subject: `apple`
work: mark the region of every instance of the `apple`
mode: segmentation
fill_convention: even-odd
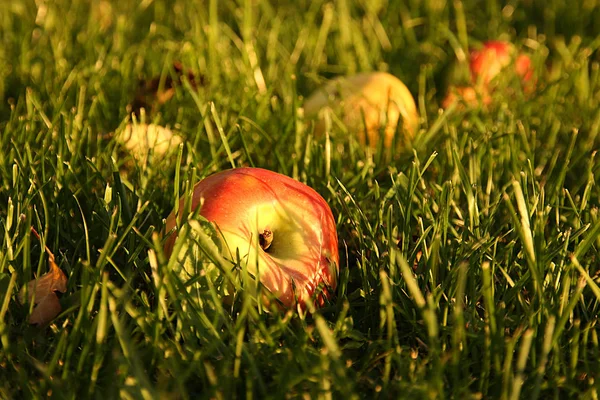
[[[505,68],[513,64],[515,73],[521,78],[524,83],[529,82],[533,75],[533,71],[530,57],[521,53],[517,54],[515,47],[510,43],[502,41],[489,41],[484,43],[482,49],[471,50],[469,63],[471,75],[471,79],[474,84],[482,84],[489,87],[490,82]]]
[[[474,88],[470,86],[460,86],[458,87],[451,87],[442,102],[442,106],[445,110],[453,104],[453,103],[462,101],[465,104],[472,107],[479,105],[488,106],[492,100],[487,90],[480,90],[479,92]]]
[[[304,308],[307,302],[320,307],[336,287],[339,261],[338,244],[335,220],[327,203],[315,190],[287,176],[260,168],[236,168],[217,173],[204,179],[194,186],[191,202],[192,210],[197,210],[202,219],[211,225],[219,253],[232,267],[237,264],[235,275],[246,269],[249,275],[255,278],[249,289],[256,291],[258,282],[272,294],[283,307],[290,308],[299,305]],[[167,239],[164,247],[166,255],[178,257],[178,261],[184,261],[185,254],[172,254],[177,236],[176,225],[181,216],[171,212],[166,222]],[[184,209],[184,197],[180,201],[179,211]],[[194,224],[198,228],[198,221],[191,220]]]
[[[153,151],[155,156],[164,156],[167,152],[176,147],[182,142],[182,138],[168,128],[160,125],[155,124],[135,123],[128,123],[118,136],[123,145],[136,160],[141,161],[145,161],[150,149]]]
[[[317,119],[315,130],[317,134],[323,134],[325,127],[322,111],[328,109],[336,113],[351,132],[357,131],[359,142],[363,145],[368,144],[372,147],[376,147],[379,141],[379,132],[383,123],[385,133],[384,144],[387,149],[391,147],[400,116],[403,119],[403,131],[410,137],[414,135],[418,126],[418,118],[417,108],[413,97],[404,83],[391,74],[383,72],[361,73],[356,75],[336,78],[314,92],[306,101],[304,105],[305,115],[309,118]]]
[[[488,105],[492,102],[491,95],[496,86],[494,80],[504,71],[516,74],[520,79],[525,91],[530,92],[534,89],[533,69],[530,57],[522,53],[517,53],[515,46],[508,42],[502,41],[486,41],[481,48],[471,50],[469,57],[469,73],[470,81],[468,85],[451,86],[441,105],[446,108],[457,101],[461,100],[469,106]],[[506,69],[512,66],[512,72]]]

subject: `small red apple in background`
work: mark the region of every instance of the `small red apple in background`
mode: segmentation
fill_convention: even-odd
[[[470,67],[472,82],[475,84],[482,84],[487,87],[493,79],[505,68],[514,63],[514,70],[524,83],[529,82],[533,75],[533,71],[530,57],[521,53],[516,55],[516,48],[510,43],[502,41],[489,41],[484,43],[482,48],[477,50],[472,50],[470,54]]]
[[[494,80],[504,71],[516,74],[521,80],[525,92],[531,92],[535,86],[533,78],[533,69],[530,57],[522,53],[518,53],[515,47],[511,43],[502,41],[488,41],[479,49],[471,50],[469,60],[470,85],[464,86],[450,86],[448,93],[442,103],[443,108],[447,108],[452,104],[460,100],[470,106],[482,105],[486,106],[490,104],[492,100],[490,94],[495,88]],[[512,65],[514,69],[509,70]]]
[[[385,123],[385,133],[384,144],[387,149],[391,147],[400,116],[402,117],[404,130],[411,138],[415,133],[418,126],[418,117],[417,108],[413,97],[407,87],[397,78],[389,73],[381,72],[374,72],[336,78],[309,96],[304,105],[305,115],[309,118],[319,118],[315,130],[318,135],[325,132],[325,124],[320,111],[328,107],[339,116],[350,131],[357,132],[359,141],[363,145],[368,144],[372,147],[376,147],[379,142],[379,132],[382,123]]]
[[[323,305],[325,299],[336,286],[339,262],[338,243],[335,220],[327,203],[316,191],[304,184],[284,175],[260,168],[236,168],[217,173],[204,179],[193,188],[192,210],[199,208],[199,214],[216,226],[220,241],[219,246],[223,257],[235,264],[239,253],[240,264],[244,264],[248,271],[288,309],[299,303],[303,308],[310,301],[317,305]],[[165,253],[170,257],[178,233],[173,231],[165,243]],[[173,213],[167,218],[166,227],[167,234],[176,226],[177,216]],[[181,199],[179,210],[183,209],[185,199]]]

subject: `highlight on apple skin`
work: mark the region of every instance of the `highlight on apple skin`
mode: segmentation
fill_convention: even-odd
[[[250,290],[257,290],[258,282],[272,294],[284,308],[290,308],[299,305],[305,309],[307,302],[320,307],[336,287],[339,261],[338,244],[335,220],[327,203],[316,191],[304,184],[282,174],[259,168],[236,168],[213,174],[195,185],[191,202],[192,210],[198,210],[199,214],[215,228],[217,246],[221,255],[232,267],[237,264],[236,274],[247,268],[248,275],[255,278],[250,286]],[[178,216],[171,212],[166,222],[166,234],[170,233],[164,247],[167,256],[171,256],[177,237],[176,227]],[[182,262],[186,255],[172,254]],[[181,198],[179,210],[184,208],[184,198]]]
[[[374,72],[336,78],[309,96],[304,104],[304,110],[306,117],[317,120],[315,128],[316,134],[323,134],[325,130],[325,124],[322,112],[326,110],[331,110],[340,118],[349,130],[357,133],[359,141],[362,145],[377,146],[379,139],[379,132],[383,122],[385,131],[384,144],[387,149],[391,147],[400,116],[403,122],[402,130],[410,137],[414,136],[418,127],[418,112],[413,96],[403,82],[391,74],[383,72]]]
[[[534,73],[530,56],[518,52],[513,44],[503,41],[486,41],[481,48],[471,50],[469,56],[469,69],[470,81],[468,85],[460,86],[451,85],[446,96],[442,102],[442,107],[447,108],[451,105],[462,100],[467,106],[488,105],[492,102],[491,94],[495,88],[494,80],[504,71],[515,74],[520,78],[523,88],[527,92],[532,91],[535,85],[533,77]]]

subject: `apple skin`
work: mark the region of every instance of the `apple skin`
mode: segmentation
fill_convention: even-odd
[[[491,104],[492,99],[490,94],[494,89],[494,79],[506,68],[514,65],[514,73],[520,77],[525,92],[532,92],[535,86],[531,59],[527,54],[517,53],[516,48],[511,43],[503,41],[486,41],[480,49],[472,49],[469,56],[469,64],[470,84],[462,86],[451,86],[446,96],[442,102],[442,107],[447,108],[454,103],[461,100],[467,105],[472,107],[480,105],[487,106]]]
[[[315,134],[323,134],[325,130],[324,118],[320,114],[321,110],[328,108],[337,113],[349,130],[357,132],[359,141],[363,145],[368,144],[372,147],[376,147],[379,140],[379,132],[382,122],[386,122],[384,144],[386,148],[390,148],[394,137],[400,116],[402,117],[404,130],[410,138],[414,135],[418,127],[418,112],[413,96],[403,82],[391,74],[383,72],[374,72],[336,78],[309,96],[304,105],[305,115],[309,118],[316,118]]]
[[[514,62],[514,70],[524,83],[529,82],[533,75],[533,71],[530,57],[524,54],[516,54],[516,49],[511,43],[502,41],[489,41],[484,43],[482,48],[477,50],[471,50],[469,66],[470,64],[471,77],[474,84],[480,83],[486,86],[506,67]]]
[[[201,181],[194,187],[192,199],[192,210],[199,208],[199,214],[216,226],[220,241],[219,245],[223,258],[235,263],[239,251],[240,264],[245,264],[249,273],[277,298],[283,307],[290,308],[298,304],[304,309],[310,300],[314,306],[322,306],[336,286],[339,262],[338,243],[335,220],[326,201],[313,189],[287,176],[260,168],[236,168],[214,174]],[[174,230],[165,242],[165,252],[167,256],[171,255],[177,234]],[[272,243],[264,251],[261,245],[261,234],[272,231]],[[171,232],[176,226],[176,215],[172,212],[166,220],[166,233]],[[182,197],[179,209],[183,209],[184,201]]]

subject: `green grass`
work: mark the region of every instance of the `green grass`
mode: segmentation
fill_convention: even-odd
[[[265,398],[598,398],[600,362],[598,315],[600,304],[600,222],[599,203],[600,57],[599,2],[525,1],[267,1],[48,1],[14,0],[0,3],[0,398],[223,398],[242,397]],[[215,286],[220,278],[200,276],[189,282],[179,280],[174,262],[165,261],[158,233],[179,196],[201,178],[232,166],[258,166],[284,173],[314,187],[329,203],[337,220],[340,243],[340,284],[329,305],[312,315],[267,312],[239,292],[233,305],[222,305]],[[296,112],[304,97],[333,75],[385,69],[405,81],[417,100],[423,118],[413,149],[395,155],[392,160],[364,149],[334,126],[330,138],[313,137],[310,125]],[[533,57],[538,76],[537,92],[527,96],[512,81],[502,82],[489,109],[439,111],[447,74],[461,48],[498,37],[514,41]],[[123,128],[140,79],[174,76],[174,60],[204,79],[203,86],[179,85],[174,98],[147,115],[149,119],[175,128],[188,140],[166,157],[149,157],[147,163],[135,162],[109,133]],[[47,328],[28,325],[30,307],[17,302],[19,289],[46,269],[45,243],[68,278],[68,290],[61,298],[63,311]],[[29,233],[32,226],[41,234],[43,245]]]

